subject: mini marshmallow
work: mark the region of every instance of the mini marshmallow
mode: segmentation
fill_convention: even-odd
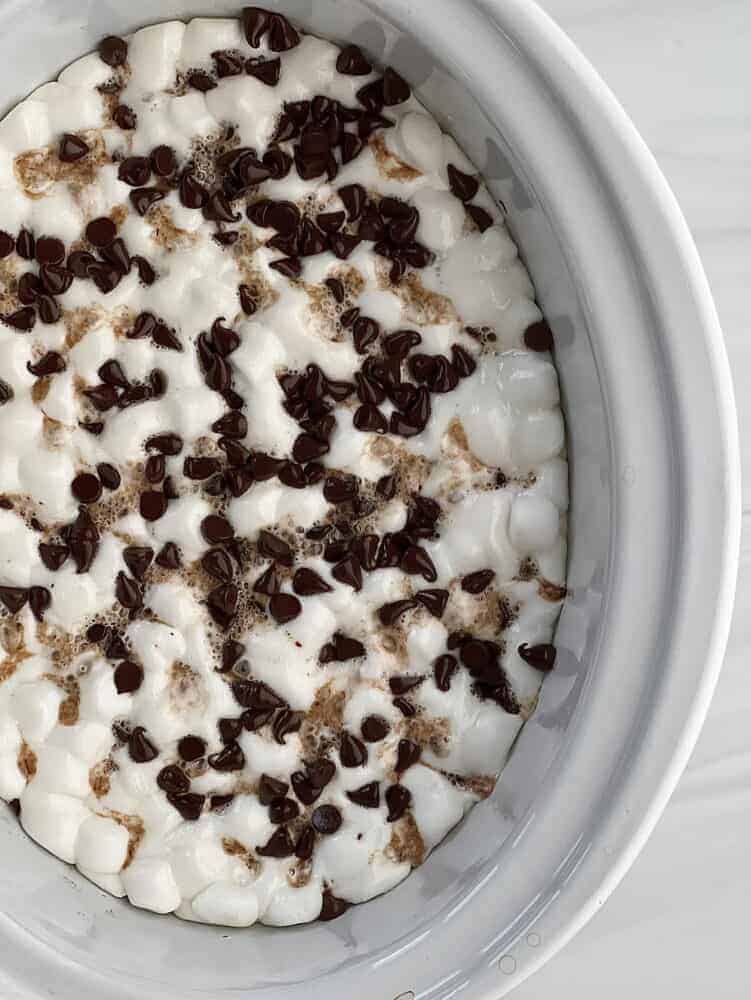
[[[129,835],[125,827],[108,817],[91,815],[80,826],[76,840],[75,853],[76,864],[81,868],[102,874],[116,874],[121,870],[127,855]]]
[[[180,902],[181,896],[173,875],[171,867],[167,861],[156,858],[141,860],[137,859],[121,874],[122,882],[130,901],[133,905],[160,913],[168,913],[176,909]]]
[[[89,816],[89,811],[78,798],[43,790],[32,782],[21,795],[21,823],[25,831],[38,843],[66,862],[73,863],[75,859],[75,848],[78,832],[82,824]]]
[[[235,927],[247,927],[256,922],[258,915],[258,902],[252,890],[227,883],[217,882],[208,887],[192,900],[193,913],[200,919],[213,924]]]

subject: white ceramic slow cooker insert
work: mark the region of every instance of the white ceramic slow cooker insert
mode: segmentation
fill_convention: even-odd
[[[568,597],[557,633],[558,662],[496,788],[400,887],[328,924],[232,931],[153,916],[112,898],[29,840],[7,810],[0,817],[3,862],[0,895],[0,991],[4,997],[80,997],[85,991],[108,1000],[246,997],[256,1000],[450,1000],[496,1000],[548,958],[591,916],[624,874],[661,812],[697,737],[719,670],[730,618],[740,525],[739,466],[731,384],[717,319],[695,249],[666,183],[620,108],[576,49],[529,0],[266,0],[306,29],[342,42],[353,39],[380,62],[392,64],[480,168],[493,192],[503,200],[554,335],[567,419],[572,492]],[[111,33],[126,34],[157,19],[237,15],[239,8],[223,0],[99,0],[0,0],[0,113]]]

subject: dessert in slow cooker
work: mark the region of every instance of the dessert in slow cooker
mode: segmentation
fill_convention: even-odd
[[[283,925],[333,917],[404,880],[475,803],[489,795],[555,657],[552,632],[564,595],[567,471],[551,334],[503,217],[471,162],[413,95],[398,71],[373,65],[366,52],[305,35],[279,14],[247,7],[239,18],[154,24],[125,39],[110,37],[16,107],[0,125],[0,790],[31,837],[106,890],[145,908],[207,923]]]

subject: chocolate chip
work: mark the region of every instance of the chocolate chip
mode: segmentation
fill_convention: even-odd
[[[104,384],[83,390],[83,394],[93,405],[100,412],[105,412],[112,408],[117,402],[117,395],[113,386]]]
[[[227,519],[218,515],[208,515],[201,523],[201,531],[205,539],[212,544],[221,544],[230,541],[234,536],[234,531],[231,525]]]
[[[136,128],[137,118],[135,112],[128,106],[120,103],[115,109],[112,116],[115,123],[123,130],[132,130]]]
[[[152,152],[150,158],[151,169],[159,176],[166,177],[174,173],[177,166],[177,161],[174,149],[168,145],[158,145]],[[146,183],[146,179],[140,183]]]
[[[178,753],[181,759],[188,762],[191,762],[201,758],[205,754],[206,748],[206,742],[200,737],[193,735],[188,735],[180,739],[177,746]]]
[[[289,786],[287,782],[270,776],[266,774],[262,774],[259,781],[259,799],[262,805],[269,805],[276,800],[282,799],[286,796]]]
[[[238,75],[242,73],[245,61],[242,56],[237,53],[227,50],[220,50],[212,53],[216,74],[219,79]]]
[[[36,244],[35,237],[28,229],[22,228],[19,233],[16,242],[16,250],[19,256],[27,260],[33,260],[35,256],[35,250]]]
[[[195,70],[187,74],[187,82],[188,86],[202,93],[206,93],[216,88],[218,83],[205,71]]]
[[[18,297],[20,302],[24,305],[31,305],[37,302],[38,297],[44,291],[39,277],[31,272],[27,272],[22,274],[18,282]]]
[[[245,67],[246,73],[263,83],[269,86],[275,86],[279,82],[281,65],[280,58],[268,60],[247,60]]]
[[[176,544],[172,542],[167,542],[160,551],[155,558],[155,562],[164,569],[178,569],[181,565],[181,560],[179,550]]]
[[[40,558],[45,566],[52,571],[56,571],[61,567],[68,557],[68,548],[64,545],[40,542],[39,545]]]
[[[421,749],[419,745],[408,739],[401,739],[398,744],[397,753],[396,771],[400,773],[403,772],[418,762],[421,756]]]
[[[299,771],[291,774],[291,781],[296,797],[305,805],[310,805],[318,799],[323,788],[315,787],[306,775]]]
[[[81,502],[87,504],[96,502],[102,496],[102,486],[98,477],[90,473],[81,473],[73,479],[71,486],[71,490],[75,498]]]
[[[286,257],[269,262],[270,267],[291,280],[299,277],[302,272],[302,263],[298,257]]]
[[[290,856],[294,854],[294,847],[288,829],[284,826],[280,826],[271,836],[265,845],[256,846],[256,853],[262,857],[270,857],[279,859]]]
[[[0,586],[0,601],[12,615],[16,613],[28,602],[29,593],[26,588],[6,586]]]
[[[353,325],[353,340],[356,351],[361,354],[365,352],[370,345],[378,338],[380,331],[380,326],[376,321],[370,318],[359,316],[355,321]]]
[[[463,577],[461,582],[462,590],[473,595],[479,594],[489,586],[495,575],[495,571],[488,569],[475,571]]]
[[[527,327],[524,333],[524,342],[528,349],[537,352],[545,352],[552,351],[554,344],[552,332],[547,322],[543,319],[534,323]]]
[[[232,582],[215,588],[207,594],[207,607],[214,621],[222,628],[226,630],[231,623],[236,613],[239,596],[238,588]]]
[[[300,41],[300,37],[298,33],[295,29],[285,17],[279,14],[273,13],[269,15],[269,25],[267,42],[270,49],[274,52],[286,51],[298,45]]]
[[[115,660],[121,660],[127,657],[128,652],[124,642],[121,636],[114,632],[110,632],[106,640],[104,648],[105,655],[108,659]]]
[[[35,364],[27,363],[27,370],[36,377],[42,377],[58,373],[64,371],[66,367],[65,359],[58,352],[50,351],[43,355]]]
[[[3,230],[0,230],[0,260],[10,255],[15,250],[15,240],[10,234]]]
[[[9,402],[14,397],[13,388],[1,379],[0,380],[0,405],[3,405]]]
[[[269,818],[272,823],[277,824],[286,823],[296,818],[299,814],[299,807],[295,801],[289,798],[280,797],[275,799],[270,803],[269,810]]]
[[[245,766],[245,756],[239,744],[235,743],[230,743],[217,753],[208,756],[208,764],[215,770],[222,772],[230,772],[240,770]]]
[[[410,791],[405,787],[401,785],[392,785],[387,790],[385,794],[386,802],[388,809],[387,822],[394,822],[400,819],[405,813],[411,804],[412,798]]]
[[[395,625],[399,618],[407,611],[417,606],[417,602],[413,599],[401,599],[382,606],[378,612],[379,619],[383,625],[389,627]]]
[[[458,664],[455,658],[447,653],[436,658],[433,665],[434,669],[434,676],[436,687],[443,692],[449,692],[451,684],[451,679],[458,669]]]
[[[270,177],[275,180],[279,180],[287,176],[292,166],[293,160],[291,156],[280,148],[276,147],[269,150],[263,155],[262,160],[263,165],[270,174]]]
[[[357,100],[366,108],[372,112],[380,112],[384,104],[384,96],[383,79],[379,78],[361,87],[356,94]]]
[[[423,549],[418,546],[409,546],[405,551],[402,556],[400,564],[402,571],[409,575],[422,575],[426,581],[431,582],[436,581],[437,575],[434,564],[428,553]]]
[[[344,767],[349,768],[359,767],[366,763],[368,758],[368,752],[364,743],[346,730],[341,733],[339,752],[341,762]]]
[[[461,377],[467,377],[475,371],[476,367],[476,362],[466,349],[458,345],[453,345],[451,349],[453,367]]]
[[[220,548],[213,548],[203,555],[201,562],[203,569],[211,576],[224,583],[229,583],[233,579],[234,573],[232,562],[224,549]]]
[[[272,565],[257,579],[253,585],[253,591],[269,596],[279,593],[280,588],[280,581],[278,575],[274,566]]]
[[[299,616],[302,610],[302,606],[298,598],[293,595],[279,592],[273,595],[269,602],[269,611],[273,618],[280,624],[285,624],[290,621]]]
[[[61,162],[66,163],[74,163],[86,156],[89,151],[89,147],[86,142],[76,135],[69,133],[64,133],[60,141],[58,149],[58,155]]]
[[[165,455],[174,456],[178,455],[181,451],[183,447],[183,441],[180,436],[171,432],[150,436],[145,443],[145,447],[149,450],[153,449]]]
[[[163,492],[154,491],[145,491],[140,495],[139,502],[139,507],[141,515],[146,521],[155,521],[162,517],[167,510],[168,502]]]
[[[153,187],[141,187],[132,191],[129,196],[131,202],[136,211],[139,215],[144,216],[155,203],[161,200],[165,197],[165,192]]]
[[[481,233],[485,232],[493,223],[493,219],[489,213],[478,206],[466,204],[466,209],[467,213],[473,221]]]
[[[361,50],[357,45],[351,44],[344,47],[337,57],[336,66],[338,72],[345,75],[366,75],[372,72],[372,66]]]
[[[551,671],[555,665],[556,657],[556,649],[554,645],[545,643],[528,646],[525,642],[518,647],[518,652],[522,659],[531,666],[538,670],[545,672]]]
[[[386,418],[376,406],[368,404],[364,404],[358,408],[353,416],[353,423],[354,427],[362,432],[372,432],[380,434],[384,434],[388,429],[389,424]]]
[[[185,792],[176,794],[172,793],[167,796],[169,802],[181,815],[185,820],[190,821],[198,820],[202,813],[206,796],[201,794]],[[215,808],[213,804],[217,797],[212,797],[212,808]],[[229,796],[230,801],[233,796]]]
[[[87,240],[93,245],[97,247],[103,247],[110,243],[115,237],[117,233],[117,229],[115,224],[109,217],[103,216],[93,220],[87,225],[85,233]]]
[[[225,794],[223,795],[213,795],[210,799],[210,807],[212,811],[223,812],[233,800],[235,795],[231,794]]]
[[[177,794],[187,792],[190,787],[190,781],[186,774],[176,765],[168,765],[161,769],[156,778],[157,785],[164,791],[168,793]]]
[[[144,546],[129,546],[124,549],[122,554],[124,562],[136,580],[142,581],[154,557],[154,552],[152,548]]]
[[[330,835],[336,833],[341,826],[342,822],[342,817],[339,809],[334,806],[329,804],[325,804],[317,807],[313,812],[311,818],[311,824],[316,831],[323,835]]]
[[[257,7],[245,7],[242,12],[242,22],[245,36],[249,44],[255,48],[259,47],[263,34],[267,31],[270,17],[269,12]]]
[[[5,324],[13,328],[22,332],[28,332],[33,329],[36,321],[36,311],[30,306],[26,306],[7,315],[0,317]]]
[[[299,731],[302,725],[304,718],[304,713],[300,711],[296,711],[286,708],[277,713],[272,724],[272,733],[277,743],[284,745],[286,735]]]
[[[40,320],[46,324],[54,324],[60,319],[61,311],[59,306],[55,299],[48,295],[39,295],[37,303],[38,312]]]
[[[112,67],[120,66],[125,64],[127,57],[128,47],[126,42],[122,38],[112,35],[104,38],[100,43],[98,49],[98,53],[101,60],[106,64]]]
[[[65,258],[65,248],[63,243],[59,238],[43,236],[36,240],[35,255],[36,259],[39,264],[61,264]],[[1,251],[2,237],[0,233],[0,257],[4,256]]]
[[[115,591],[116,597],[120,604],[125,608],[133,610],[141,607],[143,602],[143,597],[141,589],[137,582],[127,576],[122,572],[118,572],[116,579]]]
[[[320,662],[343,662],[364,656],[366,652],[364,645],[359,641],[343,634],[338,631],[333,637],[332,641],[324,646],[319,656]]]
[[[121,476],[117,469],[112,465],[108,463],[99,463],[97,466],[97,473],[102,484],[105,488],[111,491],[117,490],[121,484]]]
[[[32,586],[29,590],[28,597],[29,605],[36,619],[41,622],[44,616],[44,612],[49,608],[52,598],[51,592],[45,587],[39,586]]]
[[[137,763],[145,763],[155,759],[158,755],[158,750],[148,738],[144,727],[136,726],[129,735],[128,740],[128,746],[129,754],[132,760]]]
[[[159,454],[150,456],[147,460],[144,467],[144,474],[147,481],[153,484],[157,484],[164,479],[166,472],[166,463],[164,455]]]
[[[444,589],[423,589],[415,593],[415,599],[428,610],[432,616],[439,618],[443,615],[449,596],[449,592]]]
[[[293,587],[296,593],[302,596],[310,596],[332,591],[332,587],[317,573],[311,569],[303,567],[297,570],[293,579]]]
[[[235,742],[242,731],[243,725],[241,718],[220,718],[217,723],[220,736],[223,744],[227,745]]]
[[[267,531],[261,530],[259,533],[257,543],[258,552],[265,557],[273,560],[287,566],[291,566],[293,561],[292,551],[289,545],[281,539]]]
[[[380,789],[378,781],[372,781],[364,785],[357,789],[346,792],[347,798],[354,803],[365,808],[377,808],[380,804]]]
[[[152,170],[151,163],[148,158],[139,156],[132,156],[124,159],[120,164],[118,170],[118,178],[125,183],[132,187],[141,187],[147,184],[150,178]]]
[[[187,171],[181,176],[179,187],[179,195],[181,203],[186,207],[192,209],[200,209],[205,205],[208,200],[209,196],[207,189],[199,183],[193,174]]]
[[[322,903],[318,920],[325,922],[333,920],[339,917],[350,908],[351,904],[344,900],[333,895],[330,890],[325,890],[322,896]]]
[[[473,176],[459,170],[452,164],[448,164],[447,169],[450,189],[455,196],[464,202],[470,201],[476,194],[479,188],[479,181]]]
[[[331,572],[332,576],[338,581],[351,587],[356,591],[360,591],[362,587],[362,572],[359,560],[354,554],[349,554],[334,566]]]
[[[310,825],[304,827],[295,845],[295,854],[297,858],[303,861],[307,861],[312,857],[315,845],[315,832]]]

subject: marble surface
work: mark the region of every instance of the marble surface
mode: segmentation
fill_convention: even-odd
[[[751,994],[751,967],[747,945],[748,907],[751,890],[751,689],[748,654],[751,644],[751,334],[747,310],[751,279],[751,74],[747,57],[751,49],[751,0],[542,0],[542,6],[572,37],[619,98],[653,152],[677,195],[697,244],[714,294],[735,379],[744,477],[744,515],[739,584],[733,625],[722,676],[700,741],[665,814],[640,857],[610,900],[569,946],[512,995],[520,1000],[628,1000],[666,997],[670,1000],[746,1000]]]

